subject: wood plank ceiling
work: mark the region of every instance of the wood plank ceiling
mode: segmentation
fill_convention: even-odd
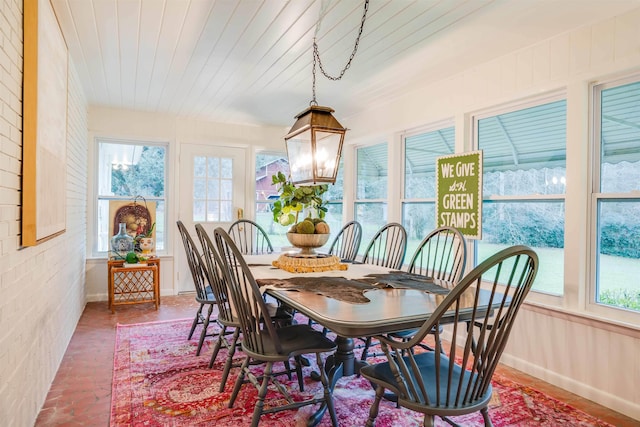
[[[91,105],[174,114],[224,122],[291,126],[295,114],[306,108],[311,100],[312,40],[316,33],[323,63],[330,73],[337,74],[346,62],[353,48],[363,9],[363,0],[51,0],[67,43],[74,64]],[[640,6],[640,0],[372,0],[359,49],[352,66],[341,81],[330,81],[318,75],[317,96],[318,104],[332,106],[340,117],[352,115],[363,105],[383,102],[420,81],[439,79],[479,63],[569,30]]]

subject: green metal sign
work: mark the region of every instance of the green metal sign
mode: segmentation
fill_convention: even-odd
[[[436,159],[436,227],[449,226],[454,227],[461,231],[469,239],[481,239],[482,209],[482,171],[483,163],[482,150],[440,157]]]

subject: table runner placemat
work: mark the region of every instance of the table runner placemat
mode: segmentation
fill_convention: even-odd
[[[355,304],[361,304],[371,302],[365,295],[366,290],[389,288],[400,289],[411,289],[436,294],[447,294],[451,290],[433,283],[432,279],[423,276],[397,271],[384,274],[370,274],[358,280],[349,279],[342,277],[296,277],[284,279],[256,279],[263,293],[268,289],[303,290],[316,293],[324,296]]]
[[[256,279],[257,282],[262,292],[270,288],[276,289],[297,290],[303,290],[317,293],[324,296],[355,304],[361,304],[370,302],[370,300],[363,295],[366,290],[372,290],[376,288],[370,284],[341,277],[327,277],[296,277],[285,279]]]
[[[429,293],[445,295],[449,293],[450,289],[436,284],[432,278],[404,272],[400,271],[394,271],[384,274],[369,274],[360,280],[370,283],[377,288],[382,288],[389,287],[399,289],[411,289],[423,291]]]

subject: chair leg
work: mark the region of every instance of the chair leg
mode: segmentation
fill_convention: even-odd
[[[295,359],[296,368],[296,373],[298,380],[299,389],[302,393],[304,390],[304,380],[302,372],[302,364],[303,364],[301,356],[296,356]]]
[[[271,378],[273,362],[267,362],[265,369],[261,386],[259,390],[257,399],[255,405],[252,420],[251,427],[257,427],[261,416],[263,411],[264,403],[268,389],[268,384]]]
[[[195,330],[195,329],[199,323],[199,321],[204,304],[200,304],[200,306],[194,318],[194,320],[192,324],[188,338],[190,340],[192,337]]]
[[[228,355],[223,370],[223,374],[221,378],[221,384],[218,392],[223,392],[226,385],[226,382],[232,366],[233,358],[237,346],[238,336],[239,338],[240,329],[236,328],[233,335],[231,344],[228,350]]]
[[[289,380],[292,380],[292,370],[291,365],[289,360],[287,360],[283,362],[283,363],[285,367],[286,373]]]
[[[385,390],[381,385],[377,385],[376,390],[375,398],[370,409],[369,416],[366,423],[366,427],[375,427],[375,420],[378,414],[380,402],[384,394]]]
[[[488,407],[485,407],[481,409],[481,413],[483,417],[484,423],[486,427],[493,427],[493,425],[488,412]]]
[[[240,389],[243,383],[245,378],[246,372],[245,372],[248,367],[251,358],[247,356],[244,361],[240,369],[240,371],[235,383],[234,387],[228,406],[230,408],[232,408],[234,404]]]
[[[372,342],[372,338],[371,337],[367,337],[365,341],[364,347],[362,351],[361,358],[360,358],[362,362],[366,361],[368,354],[368,352]]]
[[[199,356],[206,336],[207,336],[207,332],[208,326],[210,322],[210,318],[213,311],[213,304],[209,304],[209,308],[208,308],[206,317],[204,317],[203,322],[203,329],[201,332],[198,346],[196,354],[196,356]]]
[[[328,377],[324,368],[324,364],[320,353],[316,353],[316,362],[320,375],[320,379],[323,385],[324,393],[324,399],[328,409],[333,426],[336,427],[338,426],[337,417],[332,397],[332,391],[329,385]]]
[[[210,369],[212,368],[217,357],[219,351],[225,338],[226,327],[223,327],[214,346],[211,357],[208,367]]]
[[[424,421],[423,423],[424,427],[433,427],[435,426],[434,417],[433,415],[429,415],[425,414]]]

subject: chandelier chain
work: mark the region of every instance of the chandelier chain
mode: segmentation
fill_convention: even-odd
[[[327,79],[335,81],[339,80],[344,76],[345,72],[349,69],[358,49],[359,43],[363,30],[369,5],[369,0],[365,0],[364,9],[358,34],[351,54],[347,63],[337,76],[332,76],[326,72],[321,61],[321,59],[315,35],[313,41],[313,69],[312,73],[313,79],[313,98],[309,105],[318,105],[316,99],[316,66],[318,66],[323,74]]]

